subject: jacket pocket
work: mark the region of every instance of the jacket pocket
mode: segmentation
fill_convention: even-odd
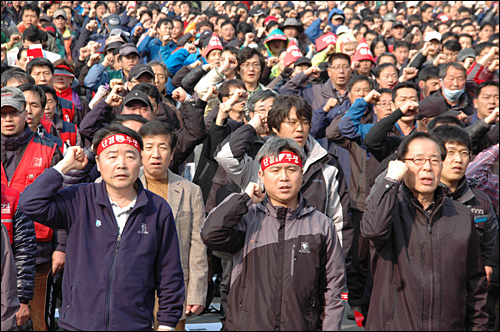
[[[397,292],[398,286],[393,283],[391,283],[391,300],[392,300],[390,309],[389,316],[386,322],[388,323],[386,324],[393,324],[396,311],[397,307]]]
[[[64,310],[61,317],[66,318],[66,315],[71,308],[75,292],[75,289],[77,284],[77,280],[75,279],[70,288],[70,293],[68,299],[68,303],[64,309]]]
[[[44,169],[36,167],[32,168],[30,168],[28,169],[25,181],[25,185],[27,186],[33,183],[37,177],[43,173]]]

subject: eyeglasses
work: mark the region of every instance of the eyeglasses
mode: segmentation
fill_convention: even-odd
[[[442,160],[439,158],[435,157],[429,158],[419,157],[416,157],[412,158],[406,158],[402,160],[409,160],[413,161],[414,164],[420,166],[425,164],[427,160],[428,161],[429,161],[431,165],[436,165],[434,166],[440,165],[442,164]]]
[[[347,71],[351,68],[347,65],[342,65],[344,66],[335,66],[330,68],[333,69],[335,71],[340,71],[341,69],[345,71]]]
[[[461,158],[469,158],[471,155],[471,151],[467,150],[463,150],[459,151],[455,150],[447,150],[447,157],[453,158],[458,154],[459,154]]]
[[[7,112],[1,112],[1,118],[3,119],[7,118],[8,114],[12,118],[20,116],[26,110],[20,111],[19,111],[15,110],[17,111]]]
[[[288,120],[282,121],[291,127],[298,128],[299,123],[302,127],[303,128],[309,128],[310,126],[310,122],[305,120],[304,121],[290,120]]]
[[[384,102],[380,103],[377,103],[376,105],[381,108],[385,108],[384,109],[390,106],[390,102]]]
[[[248,68],[253,67],[255,69],[259,69],[261,68],[261,64],[259,63],[245,63],[241,64],[241,67],[245,69],[250,69]]]

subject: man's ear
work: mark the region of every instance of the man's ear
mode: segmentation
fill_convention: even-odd
[[[262,184],[264,184],[264,175],[262,170],[259,170],[258,175]]]
[[[99,174],[101,172],[100,167],[100,161],[99,156],[97,156],[95,157],[97,170],[99,171]]]
[[[474,108],[477,109],[478,107],[478,99],[476,98],[473,99]]]

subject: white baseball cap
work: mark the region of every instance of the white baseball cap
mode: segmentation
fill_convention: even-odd
[[[435,31],[431,31],[431,32],[426,33],[425,38],[425,42],[430,41],[434,39],[438,39],[436,40],[441,41],[442,37],[442,36],[439,32]]]

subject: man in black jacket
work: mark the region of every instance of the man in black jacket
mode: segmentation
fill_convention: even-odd
[[[493,274],[493,269],[498,270],[498,220],[492,203],[489,197],[481,190],[477,186],[477,182],[469,180],[464,176],[468,165],[471,159],[472,149],[472,145],[471,140],[467,132],[456,126],[438,126],[431,133],[440,144],[442,149],[446,151],[446,157],[443,163],[443,171],[441,177],[441,185],[445,193],[448,197],[465,205],[469,208],[474,216],[474,221],[476,229],[478,233],[481,249],[483,262],[489,287],[488,300],[488,313],[491,313],[489,321],[494,322],[494,318],[495,304],[498,300],[498,272]],[[493,325],[488,327],[492,329]]]
[[[446,155],[432,136],[426,133],[416,133],[406,138],[398,149],[398,160],[391,161],[385,178],[378,179],[371,191],[361,225],[361,233],[371,241],[371,270],[374,282],[371,298],[373,304],[369,309],[366,326],[366,330],[486,330],[486,278],[478,236],[474,226],[473,215],[467,207],[446,197],[439,185],[442,169],[442,161]]]

